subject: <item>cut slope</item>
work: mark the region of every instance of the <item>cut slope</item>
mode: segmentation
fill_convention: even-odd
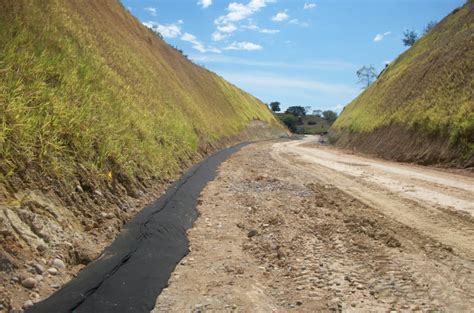
[[[263,103],[212,73],[192,63],[126,12],[118,0],[78,1],[48,0],[1,0],[0,8],[0,282],[13,282],[0,289],[0,310],[17,311],[27,299],[37,302],[66,281],[97,256],[119,231],[123,224],[163,191],[165,186],[184,169],[213,150],[255,136],[259,138],[285,133],[284,129]],[[60,258],[67,266],[54,275],[45,273],[54,258]],[[21,287],[22,278],[32,278],[36,284],[33,290]]]
[[[0,4],[0,90],[0,172],[4,178],[20,172],[33,164],[49,174],[65,176],[74,175],[78,163],[98,176],[114,171],[143,176],[152,175],[164,176],[175,173],[182,165],[196,156],[199,148],[223,138],[237,135],[251,120],[259,120],[277,125],[271,113],[260,101],[233,86],[216,75],[194,64],[164,42],[125,11],[120,3],[114,0],[100,1],[28,1],[6,0]]]
[[[474,166],[474,99],[473,95],[474,85],[474,1],[469,1],[465,6],[454,11],[442,21],[429,33],[387,67],[378,80],[347,106],[333,126],[337,136],[337,145],[344,147],[354,147],[364,152],[373,153],[383,157],[406,161],[415,161],[423,163],[450,163],[463,166]]]

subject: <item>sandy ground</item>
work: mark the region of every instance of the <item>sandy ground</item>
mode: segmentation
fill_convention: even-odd
[[[313,136],[301,141],[271,142],[254,144],[243,149],[221,166],[218,177],[207,186],[201,195],[199,209],[201,216],[189,233],[191,253],[176,267],[168,286],[158,298],[154,312],[254,312],[377,311],[429,311],[470,312],[474,306],[474,222],[474,178],[429,168],[388,162],[344,153],[331,148],[318,146]]]

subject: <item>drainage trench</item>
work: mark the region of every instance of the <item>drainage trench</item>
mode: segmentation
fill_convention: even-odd
[[[167,285],[168,280],[176,265],[188,252],[188,241],[186,233],[198,216],[196,208],[199,195],[208,182],[214,179],[218,166],[247,143],[243,143],[215,153],[194,166],[168,189],[166,193],[156,201],[146,207],[124,226],[118,237],[104,251],[100,257],[85,268],[72,280],[51,296],[26,311],[35,313],[68,312],[149,312],[153,309],[157,297]]]

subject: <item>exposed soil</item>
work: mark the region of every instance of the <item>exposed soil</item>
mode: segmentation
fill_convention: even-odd
[[[84,267],[99,256],[105,247],[109,245],[121,230],[123,225],[147,204],[157,199],[166,189],[172,180],[156,178],[142,178],[134,182],[125,176],[118,180],[116,184],[112,181],[96,181],[84,172],[72,186],[54,178],[42,176],[32,168],[22,177],[16,178],[16,183],[6,187],[0,184],[0,312],[17,312],[28,306],[40,301],[50,295],[71,279]],[[241,141],[273,138],[285,135],[285,131],[271,127],[259,121],[253,121],[237,136],[216,142],[202,140],[200,155],[204,156],[224,147],[229,146]],[[55,258],[64,262],[65,268],[56,268],[52,263]],[[24,279],[34,279],[34,285],[26,288],[23,283]]]
[[[433,165],[442,167],[459,168],[474,168],[474,155],[470,155],[458,146],[451,144],[448,136],[444,135],[434,134],[430,135],[421,130],[409,129],[396,125],[387,126],[379,128],[371,132],[365,133],[349,132],[345,131],[332,133],[331,138],[339,148],[348,149],[380,157],[385,159],[404,162],[414,162],[423,165]]]
[[[208,185],[201,195],[199,209],[201,216],[189,233],[191,253],[177,266],[166,290],[158,297],[154,312],[266,312],[365,311],[439,311],[469,312],[474,306],[474,226],[473,219],[474,179],[419,166],[403,165],[345,154],[334,149],[313,145],[314,137],[306,140],[254,144],[243,149],[222,165],[218,177]]]
[[[92,195],[85,192],[75,192],[74,197],[90,198],[88,206],[80,202],[76,208],[67,207],[55,194],[43,194],[38,191],[29,191],[17,194],[21,201],[13,202],[8,206],[0,206],[0,236],[1,240],[0,255],[0,312],[19,312],[24,308],[47,297],[71,279],[83,268],[98,256],[103,249],[113,240],[120,231],[123,224],[138,212],[145,205],[160,196],[167,186],[166,182],[148,188],[136,198],[127,196],[121,197],[118,205],[110,202],[111,193],[97,189]],[[36,281],[32,287],[24,287],[23,280],[32,278]],[[53,265],[54,258],[63,261],[64,267]]]

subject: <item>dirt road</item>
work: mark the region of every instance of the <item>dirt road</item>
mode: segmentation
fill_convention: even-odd
[[[343,153],[334,149],[324,149],[317,145],[317,137],[308,137],[302,142],[298,141],[275,144],[271,155],[280,161],[303,170],[308,170],[324,181],[331,184],[370,206],[378,209],[390,218],[417,229],[443,243],[456,247],[459,252],[474,254],[474,229],[470,218],[452,219],[453,215],[467,215],[472,216],[474,212],[474,178],[451,174],[428,168],[371,159]]]
[[[158,298],[154,312],[267,312],[362,311],[421,311],[436,310],[468,313],[474,306],[474,222],[474,178],[423,167],[388,162],[344,153],[331,148],[318,146],[314,136],[304,140],[255,144],[244,148],[221,166],[218,177],[206,187],[201,195],[199,209],[201,216],[189,233],[191,253],[176,268],[169,285]]]

